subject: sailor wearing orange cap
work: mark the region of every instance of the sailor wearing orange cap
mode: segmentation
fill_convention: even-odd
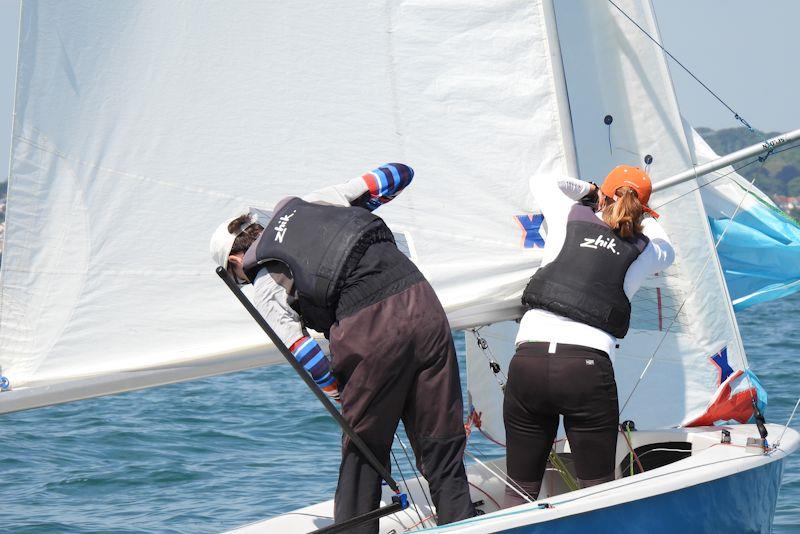
[[[674,252],[666,234],[656,220],[658,215],[647,206],[652,189],[650,177],[640,168],[622,165],[611,171],[601,186],[570,178],[536,177],[531,180],[531,188],[544,216],[548,233],[541,266],[528,283],[522,299],[528,310],[522,318],[516,341],[516,352],[510,363],[504,402],[504,415],[507,437],[507,475],[532,498],[537,499],[549,452],[562,414],[580,485],[586,487],[613,480],[619,412],[616,385],[612,366],[617,339],[626,336],[630,320],[630,299],[647,277],[668,267],[674,261]],[[506,507],[524,503],[518,494],[509,490],[506,494]]]

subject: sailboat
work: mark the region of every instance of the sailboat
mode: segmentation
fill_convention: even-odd
[[[721,424],[709,410],[724,395],[764,400],[748,367],[722,263],[726,229],[743,224],[750,233],[797,240],[796,226],[773,209],[761,211],[766,196],[727,167],[739,157],[717,158],[681,117],[664,52],[644,32],[660,42],[652,6],[645,0],[563,2],[508,0],[495,2],[390,1],[359,3],[54,3],[23,2],[6,238],[0,280],[0,414],[279,363],[283,359],[213,273],[206,242],[220,220],[250,206],[268,208],[286,195],[301,195],[385,161],[408,161],[417,175],[403,199],[380,209],[400,245],[433,284],[455,330],[467,330],[470,419],[478,430],[502,444],[501,383],[511,353],[522,288],[538,265],[548,228],[528,187],[529,179],[558,175],[598,179],[617,163],[645,166],[657,186],[652,201],[676,247],[677,261],[663,276],[653,277],[635,297],[631,333],[621,342],[615,366],[624,420],[632,421],[618,444],[618,480],[589,489],[569,491],[569,442],[559,439],[540,500],[505,511],[496,506],[506,487],[503,459],[471,464],[469,475],[482,515],[438,530],[457,532],[538,532],[623,526],[626,530],[673,531],[678,528],[769,531],[786,456],[800,446],[800,436],[790,428],[767,424],[767,442],[756,424]],[[331,501],[241,528],[246,532],[306,532],[331,524]],[[382,533],[432,526],[416,518],[432,516],[423,479],[404,487],[413,505],[380,521]],[[744,303],[786,294],[798,285],[778,275],[761,286],[739,271],[736,302]],[[765,155],[800,137],[793,131],[751,150]],[[784,257],[763,249],[759,269],[772,258],[778,274]]]

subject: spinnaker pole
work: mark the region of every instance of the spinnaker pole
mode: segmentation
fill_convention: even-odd
[[[397,483],[392,477],[385,466],[381,464],[370,449],[336,408],[328,397],[324,394],[271,327],[265,319],[244,294],[225,269],[220,266],[216,268],[216,272],[266,334],[296,372],[300,376],[353,443],[361,452],[369,463],[378,473],[387,484],[397,495],[392,497],[392,503],[381,508],[339,524],[330,525],[316,531],[326,533],[343,532],[355,526],[404,509],[408,506],[407,496],[401,492]]]
[[[763,142],[755,144],[716,159],[704,164],[696,166],[653,184],[653,192],[659,191],[715,171],[740,161],[749,157],[757,156],[772,151],[781,146],[796,140],[800,139],[800,128],[774,137]]]

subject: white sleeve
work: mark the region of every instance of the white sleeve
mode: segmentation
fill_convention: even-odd
[[[566,234],[566,224],[569,213],[575,201],[572,197],[580,198],[588,192],[590,186],[587,182],[563,176],[551,175],[537,175],[530,178],[530,188],[536,202],[539,207],[544,218],[544,227],[546,231],[545,245],[540,266],[543,266],[555,259],[563,245]]]
[[[665,269],[673,263],[675,258],[675,253],[668,236],[661,225],[654,218],[646,217],[643,222],[643,234],[649,238],[649,243],[636,260],[632,263],[627,272],[624,283],[624,291],[630,299],[647,277]]]
[[[572,200],[576,202],[588,194],[591,188],[591,184],[582,180],[566,177],[558,180],[557,184],[562,193]]]
[[[258,273],[253,283],[255,296],[254,305],[288,348],[300,338],[306,335],[298,314],[289,305],[286,290],[273,279],[266,268],[262,268]]]
[[[670,240],[666,232],[656,219],[651,217],[646,217],[643,221],[643,234],[649,238],[650,242],[648,246],[652,251],[650,255],[651,271],[647,274],[653,274],[665,269],[673,263],[675,258],[675,253]]]
[[[301,198],[308,202],[314,202],[342,206],[350,206],[352,202],[370,190],[362,177],[356,177],[344,183],[326,187],[310,193]]]

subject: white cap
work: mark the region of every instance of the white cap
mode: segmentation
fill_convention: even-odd
[[[253,223],[252,216],[250,221],[242,225],[242,226],[236,234],[233,234],[228,231],[229,224],[242,215],[228,219],[218,226],[212,235],[210,242],[210,250],[212,258],[217,265],[227,268],[228,262],[228,258],[236,237]]]

